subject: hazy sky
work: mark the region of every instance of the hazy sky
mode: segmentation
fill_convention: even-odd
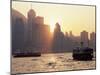
[[[37,16],[43,16],[44,18],[44,23],[50,25],[51,29],[55,28],[54,27],[54,24],[57,22],[59,22],[61,26],[61,30],[64,32],[67,32],[72,31],[74,35],[79,35],[81,31],[85,30],[89,32],[89,33],[95,31],[95,6],[87,6],[73,5],[69,5],[65,4],[67,5],[59,4],[52,4],[40,3],[36,3],[32,2],[34,3],[26,2],[19,2],[13,1],[12,4],[12,8],[16,9],[17,10],[27,17],[27,13],[29,10],[30,8],[31,10],[31,4],[32,6],[32,7],[36,13]]]

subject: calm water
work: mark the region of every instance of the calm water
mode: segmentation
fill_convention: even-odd
[[[12,73],[27,73],[34,72],[32,73],[37,72],[44,72],[59,71],[72,70],[87,69],[95,69],[95,59],[94,59],[91,61],[78,61],[72,60],[72,53],[54,53],[52,54],[42,54],[42,56],[40,57],[31,57],[17,58],[12,58]]]

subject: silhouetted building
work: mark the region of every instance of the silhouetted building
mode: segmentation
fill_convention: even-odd
[[[69,34],[67,38],[65,34],[66,39],[66,43],[65,47],[67,51],[72,51],[72,50],[76,44],[75,43],[76,39],[75,41],[75,37],[72,32],[73,31],[69,31]],[[68,34],[68,33],[67,32],[67,34]]]
[[[65,44],[64,45],[65,39],[64,35],[61,31],[61,29],[59,23],[56,23],[54,31],[53,39],[53,43],[52,46],[53,44],[52,48],[54,52],[63,52]]]
[[[82,31],[80,35],[81,37],[81,42],[83,42],[83,46],[86,47],[88,47],[89,41],[88,36],[88,32],[86,31]]]
[[[94,49],[95,51],[96,45],[96,36],[95,32],[91,32],[93,33],[90,33],[90,47]]]
[[[68,32],[65,32],[65,37],[68,38],[69,37]]]
[[[28,35],[27,35],[28,36],[28,40],[27,40],[28,41],[27,44],[31,46],[33,45],[34,37],[35,36],[35,32],[34,32],[35,30],[34,29],[35,29],[36,26],[35,24],[35,17],[36,17],[36,14],[35,11],[33,9],[31,9],[28,11],[27,18],[29,19],[27,20],[27,27],[28,27]],[[34,30],[34,31],[33,31]]]
[[[93,33],[90,33],[90,40],[94,41],[95,43],[96,36],[95,32],[91,32]]]
[[[24,40],[25,42],[24,37],[24,23],[22,18],[16,18],[15,22],[12,28],[12,49],[14,50],[18,49],[22,49],[24,46]]]
[[[69,32],[69,36],[72,40],[74,37],[72,31]]]
[[[36,37],[37,43],[36,44],[38,47],[39,48],[43,50],[48,50],[49,50],[50,42],[50,27],[47,25],[40,25],[37,30],[37,36],[36,34],[37,39]],[[44,52],[45,51],[43,51],[43,52]]]
[[[25,37],[27,36],[26,33],[27,30],[26,27],[27,26],[26,21],[27,21],[25,16],[16,10],[14,9],[12,9],[12,21],[11,25],[12,39],[12,53],[16,52],[16,50],[21,49],[23,49],[25,45],[26,41],[27,38]]]

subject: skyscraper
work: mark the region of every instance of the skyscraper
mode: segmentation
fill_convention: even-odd
[[[28,18],[27,22],[28,32],[28,36],[27,34],[28,38],[28,44],[32,45],[33,40],[34,42],[33,36],[34,38],[34,33],[36,32],[33,32],[33,31],[35,27],[35,20],[36,14],[34,10],[32,9],[31,8],[28,12],[27,16]]]
[[[64,48],[65,44],[64,46],[65,38],[63,32],[61,30],[59,23],[56,23],[55,26],[53,38],[52,48],[54,51],[55,52],[63,52]]]
[[[90,33],[90,44],[91,48],[93,48],[95,50],[96,39],[96,35],[95,32],[91,32],[93,33]]]
[[[88,47],[89,41],[88,36],[88,32],[84,30],[85,31],[82,31],[80,35],[81,37],[81,42],[83,43],[83,47]]]

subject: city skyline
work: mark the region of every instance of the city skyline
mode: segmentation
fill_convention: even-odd
[[[11,70],[12,68],[11,74],[33,73],[46,72],[65,71],[77,70],[90,69],[95,69],[96,49],[96,41],[95,22],[95,6],[83,5],[66,4],[46,3],[33,2],[21,1],[12,1],[11,16],[11,51],[12,63]]]
[[[20,12],[27,18],[27,13],[31,8],[35,11],[37,16],[41,16],[44,17],[44,23],[51,26],[49,27],[52,28],[53,31],[54,26],[56,23],[56,22],[60,23],[62,32],[65,32],[63,33],[67,32],[72,31],[74,35],[75,35],[79,36],[81,31],[85,30],[90,33],[93,32],[95,32],[95,7],[93,6],[79,6],[73,5],[75,6],[71,5],[66,5],[50,4],[42,3],[44,4],[37,3],[39,4],[35,3],[25,2],[17,2],[13,1],[12,4],[12,8],[18,10]],[[50,10],[47,10],[48,9]]]

